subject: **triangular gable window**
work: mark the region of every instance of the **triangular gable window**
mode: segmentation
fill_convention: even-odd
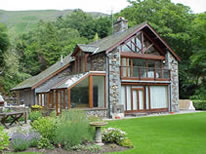
[[[147,36],[142,32],[140,32],[138,33],[134,36],[130,38],[121,45],[121,51],[124,52],[132,52],[144,54],[151,54],[160,55],[158,51],[155,46],[155,44],[151,41],[152,40],[147,37],[149,36]]]

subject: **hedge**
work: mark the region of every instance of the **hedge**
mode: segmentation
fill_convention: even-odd
[[[196,110],[206,110],[206,100],[192,100],[194,106]]]

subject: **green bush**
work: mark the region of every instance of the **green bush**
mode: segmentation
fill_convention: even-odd
[[[56,123],[56,119],[49,117],[44,117],[40,118],[31,123],[31,126],[38,132],[42,135],[42,137],[46,138],[50,140],[52,143],[55,134],[56,126],[57,126]]]
[[[9,135],[8,137],[7,133],[3,132],[3,127],[0,126],[0,154],[1,152],[2,151],[7,148],[8,148],[9,144]]]
[[[120,144],[120,142],[124,140],[126,137],[126,133],[120,129],[116,128],[106,128],[108,129],[104,129],[102,137],[103,141],[107,143],[113,143]]]
[[[206,100],[192,100],[194,106],[196,110],[206,110]]]
[[[131,141],[127,138],[123,139],[122,141],[120,141],[119,145],[124,147],[133,148],[133,145]]]
[[[41,138],[38,143],[38,148],[41,149],[45,148],[49,149],[53,149],[53,145],[50,143],[49,139],[42,137]]]
[[[39,111],[33,111],[29,113],[29,120],[31,120],[31,122],[32,122],[42,117],[42,113]]]
[[[74,110],[70,110],[62,113],[58,118],[58,126],[55,132],[55,143],[61,145],[66,149],[72,148],[71,147],[82,143],[88,141],[93,141],[94,135],[94,133],[93,128],[90,127],[89,122],[86,115],[83,111]]]

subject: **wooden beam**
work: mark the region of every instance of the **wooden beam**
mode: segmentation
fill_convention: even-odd
[[[135,52],[129,45],[125,44],[131,51]]]
[[[62,106],[62,90],[59,90],[59,102],[60,100],[59,104],[60,112],[61,114]]]
[[[157,45],[156,44],[154,41],[155,40],[152,40],[144,31],[143,33],[146,37],[147,39],[151,41],[158,50],[160,53],[164,55],[166,53]]]
[[[70,93],[71,91],[68,87],[67,92],[67,97],[68,109],[72,108],[71,107],[71,97]]]
[[[54,91],[52,91],[52,95],[51,93],[52,97],[52,100],[51,98],[52,104],[52,108],[54,108]]]
[[[42,94],[40,94],[40,104],[42,107]]]
[[[141,50],[132,40],[131,42],[140,52]]]
[[[58,115],[58,90],[56,90],[56,103],[55,101],[56,105],[56,115]]]
[[[66,93],[66,89],[63,90],[64,100],[64,110],[66,107],[66,95],[65,97]]]
[[[160,56],[148,54],[142,54],[131,52],[122,52],[120,53],[121,57],[130,58],[137,58],[141,59],[156,60],[163,60],[166,58],[164,56]]]
[[[91,74],[89,77],[89,107],[92,108],[93,108],[93,77]]]
[[[49,109],[50,106],[50,93],[48,91],[47,98],[47,105]]]
[[[39,94],[37,94],[37,105],[39,105]]]
[[[153,46],[153,42],[152,44],[148,46],[145,50],[143,48],[143,53],[144,53],[148,50]]]
[[[141,51],[143,54],[144,46],[144,34],[142,32],[141,37]]]

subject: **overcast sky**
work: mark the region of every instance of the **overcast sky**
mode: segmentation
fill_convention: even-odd
[[[111,9],[114,12],[118,12],[122,9],[126,7],[128,4],[127,0],[0,0],[0,9],[5,10],[10,10],[8,11],[15,10],[35,10],[56,9],[61,10],[68,9],[72,9],[79,8],[85,11],[90,12],[96,12],[111,13]],[[190,6],[195,13],[205,12],[206,10],[206,0],[171,0],[176,3],[181,3],[185,5]]]

